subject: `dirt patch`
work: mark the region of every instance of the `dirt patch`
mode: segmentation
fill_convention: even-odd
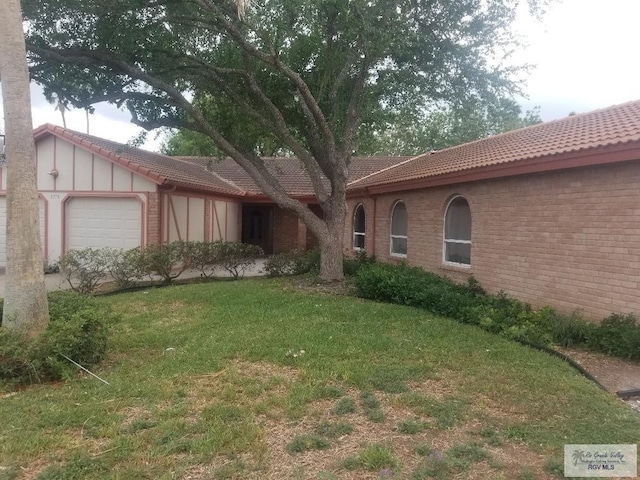
[[[410,478],[413,471],[429,459],[415,452],[419,447],[427,444],[438,459],[455,445],[483,443],[478,433],[482,427],[481,421],[473,420],[450,429],[428,429],[413,435],[399,432],[398,424],[403,421],[417,418],[414,412],[398,406],[392,395],[376,393],[381,402],[385,420],[379,423],[371,422],[360,409],[355,413],[340,416],[330,413],[336,401],[315,402],[311,407],[316,411],[323,411],[323,415],[315,418],[307,417],[296,423],[268,422],[265,426],[265,439],[268,448],[267,461],[268,466],[262,478],[272,479],[293,478],[321,478],[322,473],[346,480],[385,478],[386,471],[366,471],[361,468],[348,471],[343,461],[357,456],[367,444],[381,444],[389,448],[400,462],[400,466],[389,474],[389,478]],[[502,475],[506,478],[516,478],[524,466],[535,472],[538,479],[552,479],[543,470],[545,457],[523,445],[504,444],[500,446],[484,447],[492,458],[474,464],[469,470],[460,473],[460,478],[475,479],[484,479]],[[294,454],[287,452],[287,446],[295,436],[313,434],[317,426],[324,421],[343,421],[353,426],[353,432],[331,441],[331,447],[325,450],[314,450]],[[350,389],[346,394],[354,399],[358,398],[359,392]]]
[[[601,353],[575,349],[565,348],[557,348],[557,350],[572,359],[592,375],[603,386],[610,392],[614,394],[620,391],[635,389],[640,389],[640,363],[617,358]],[[626,403],[635,410],[640,412],[640,396],[626,399]]]

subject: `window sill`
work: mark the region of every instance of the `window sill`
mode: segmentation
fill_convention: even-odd
[[[440,265],[440,269],[442,270],[458,272],[469,273],[473,270],[471,265],[451,263],[444,263]]]
[[[390,257],[400,259],[405,259],[407,258],[407,254],[393,253],[392,251],[390,254]]]

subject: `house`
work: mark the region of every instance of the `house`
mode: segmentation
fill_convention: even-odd
[[[386,262],[405,261],[464,283],[472,275],[491,293],[503,291],[536,307],[550,304],[566,314],[578,308],[586,316],[597,320],[613,312],[640,312],[640,100],[550,122],[415,157],[356,157],[352,161],[348,186],[348,217],[345,223],[345,254],[363,250]],[[35,130],[41,227],[45,257],[53,261],[72,248],[111,246],[124,248],[176,240],[227,240],[260,244],[268,254],[308,248],[318,243],[296,216],[276,206],[241,168],[228,159],[163,156],[46,124]],[[265,162],[290,194],[321,215],[309,178],[296,158],[271,158]],[[0,169],[0,267],[5,264],[4,236],[5,168]]]
[[[48,124],[34,130],[36,148],[37,184],[40,200],[40,225],[44,257],[52,262],[71,249],[108,247],[131,248],[140,245],[179,241],[242,241],[261,245],[267,253],[278,253],[295,249],[305,249],[315,245],[315,239],[294,215],[278,207],[260,191],[250,177],[230,160],[187,158],[172,158]],[[293,158],[270,159],[270,169],[281,178],[289,194],[308,204],[320,215],[320,209],[314,205],[313,189],[299,161]],[[392,157],[354,158],[351,174],[352,182],[405,159]],[[0,269],[6,265],[6,165],[0,169]]]
[[[348,201],[351,220],[347,222],[347,238],[353,239],[346,252],[365,246],[366,251],[387,262],[405,261],[462,282],[472,275],[491,293],[505,292],[536,307],[551,305],[566,314],[578,309],[588,318],[600,319],[614,312],[640,312],[640,100],[510,132],[451,148],[418,156],[350,184]]]

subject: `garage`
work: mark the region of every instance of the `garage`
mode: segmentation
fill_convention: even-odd
[[[138,198],[130,197],[71,197],[65,203],[65,251],[74,249],[110,247],[128,249],[142,245],[142,220],[143,216],[142,205]]]
[[[0,197],[0,268],[6,268],[6,212],[6,197]],[[44,202],[41,198],[39,201],[39,211],[40,229],[41,243],[43,250],[45,247],[45,206]]]

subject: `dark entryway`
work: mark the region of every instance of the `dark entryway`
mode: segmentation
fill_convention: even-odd
[[[242,216],[242,242],[260,246],[267,255],[273,253],[273,223],[274,209],[272,206],[254,205],[243,205]]]

